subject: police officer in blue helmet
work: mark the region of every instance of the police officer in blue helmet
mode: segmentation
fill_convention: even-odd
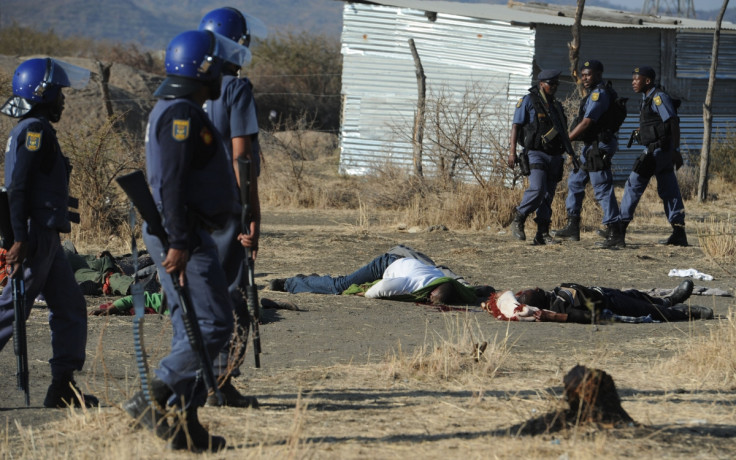
[[[621,203],[621,219],[624,232],[633,218],[635,210],[652,177],[656,177],[658,194],[663,203],[666,216],[673,229],[672,234],[666,239],[658,241],[661,245],[688,246],[685,228],[685,215],[684,204],[675,172],[682,164],[682,158],[680,154],[680,129],[677,108],[679,103],[655,83],[656,73],[651,66],[639,66],[632,71],[632,89],[642,95],[638,141],[644,148],[626,182]]]
[[[176,36],[168,45],[165,60],[167,77],[154,93],[159,99],[149,117],[146,136],[147,177],[155,201],[161,213],[169,244],[167,253],[158,238],[144,231],[144,241],[160,273],[181,273],[179,283],[188,287],[192,303],[202,334],[202,341],[210,356],[217,356],[233,330],[233,313],[225,274],[218,259],[216,246],[210,233],[226,223],[234,205],[232,176],[219,134],[202,109],[204,101],[219,98],[223,64],[244,61],[248,53],[247,48],[211,31],[187,31]],[[161,360],[150,385],[155,409],[149,405],[143,392],[137,393],[122,406],[141,426],[154,431],[156,435],[169,441],[172,448],[196,451],[218,451],[226,445],[223,438],[210,435],[198,420],[197,409],[205,403],[207,390],[198,374],[199,368],[197,356],[189,343],[182,318],[182,312],[171,276],[160,276],[171,313],[171,322],[174,329],[170,354]],[[168,404],[184,415],[184,429],[167,423],[164,409]]]
[[[63,155],[52,124],[60,120],[64,107],[64,95],[61,88],[70,87],[80,89],[86,86],[91,73],[87,70],[53,58],[29,59],[18,66],[12,79],[13,95],[0,109],[3,114],[20,120],[11,131],[5,153],[5,183],[8,193],[14,242],[7,253],[6,262],[12,269],[11,278],[23,278],[25,286],[26,316],[30,315],[34,299],[40,294],[44,295],[48,306],[53,356],[50,361],[52,380],[44,400],[44,407],[98,406],[98,399],[90,395],[83,395],[76,386],[72,372],[82,370],[86,355],[87,327],[86,302],[76,281],[71,267],[62,250],[59,233],[70,233],[72,220],[78,222],[78,214],[69,212],[69,203],[76,200],[68,196],[71,166],[67,157]],[[0,350],[6,345],[12,335],[14,315],[12,289],[4,289],[0,298]]]
[[[222,136],[225,143],[228,161],[232,164],[231,175],[236,186],[233,190],[237,204],[224,228],[213,233],[220,259],[227,277],[230,294],[239,324],[237,329],[248,332],[250,318],[241,288],[244,275],[243,266],[244,251],[238,238],[240,232],[240,178],[238,170],[238,159],[243,157],[251,160],[250,205],[252,220],[249,234],[240,236],[245,246],[251,248],[254,259],[257,253],[260,228],[261,214],[257,180],[260,170],[260,154],[256,106],[251,82],[246,78],[240,76],[241,67],[248,62],[229,61],[224,64],[220,98],[206,102],[205,111]],[[265,38],[267,34],[266,28],[261,21],[234,8],[226,7],[212,10],[202,18],[198,29],[214,31],[248,47],[253,37]],[[214,361],[215,372],[219,379],[224,379],[220,386],[223,405],[238,407],[258,407],[257,398],[241,395],[230,380],[239,375],[247,340],[238,339],[235,333],[232,337]],[[220,404],[213,393],[206,402],[210,405]]]

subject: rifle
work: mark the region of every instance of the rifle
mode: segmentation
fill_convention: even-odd
[[[542,140],[552,141],[556,135],[559,135],[563,146],[566,152],[570,157],[573,165],[573,172],[578,172],[581,166],[575,152],[568,135],[567,127],[563,125],[562,121],[560,118],[554,103],[550,103],[548,113],[553,123],[554,129],[544,135]]]
[[[30,395],[26,328],[26,299],[23,268],[21,264],[20,275],[13,273],[10,280],[12,286],[14,314],[13,330],[14,352],[16,356],[17,370],[17,388],[25,393],[25,406],[30,407]],[[11,222],[9,201],[7,189],[3,188],[0,191],[0,236],[2,236],[2,247],[8,251],[14,243],[14,236]]]
[[[195,312],[193,308],[188,288],[179,284],[179,273],[173,272],[171,278],[183,313],[182,318],[191,347],[197,355],[200,367],[199,374],[201,374],[209,391],[213,391],[217,398],[220,406],[223,401],[222,396],[216,383],[211,359],[205,347],[201,332]],[[168,250],[168,240],[166,232],[162,224],[161,217],[149,189],[148,184],[142,171],[137,170],[126,175],[117,177],[116,180],[136,208],[147,225],[148,232],[160,240],[164,248],[163,258]]]
[[[260,368],[260,360],[261,346],[259,329],[260,313],[260,309],[258,304],[257,289],[255,282],[255,277],[254,262],[251,248],[244,248],[245,254],[245,258],[243,262],[243,270],[247,275],[245,288],[247,303],[253,311],[253,318],[250,322],[252,327],[253,333],[252,339],[253,343],[255,364],[256,368]],[[250,235],[250,226],[252,218],[250,199],[251,171],[251,160],[242,157],[238,159],[238,169],[240,181],[240,191],[242,207],[241,214],[241,230],[245,235]]]

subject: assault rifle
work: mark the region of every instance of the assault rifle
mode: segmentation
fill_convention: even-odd
[[[188,287],[180,285],[178,272],[173,272],[170,277],[176,291],[180,307],[183,313],[182,318],[191,347],[197,355],[200,367],[199,372],[202,376],[209,391],[213,391],[221,406],[223,401],[222,396],[216,383],[211,359],[204,343],[196,314],[193,308]],[[162,224],[161,217],[149,189],[145,176],[140,169],[126,175],[117,177],[116,180],[136,208],[147,225],[148,232],[160,240],[166,253],[168,250],[168,237]],[[165,257],[165,253],[161,256]]]
[[[247,276],[244,287],[248,306],[252,309],[253,317],[250,322],[252,327],[253,333],[252,339],[253,343],[255,363],[256,368],[260,368],[260,360],[261,346],[259,328],[260,312],[255,281],[254,258],[253,260],[251,248],[244,248],[245,254],[245,258],[243,262],[243,271]],[[242,157],[238,159],[238,170],[240,182],[240,191],[242,207],[241,214],[241,232],[250,236],[250,225],[252,221],[252,210],[250,200],[251,170],[251,160]],[[247,310],[244,314],[248,314]]]
[[[22,264],[19,273],[12,273],[10,280],[13,296],[14,317],[13,330],[14,352],[16,356],[17,368],[17,388],[25,393],[25,405],[30,407],[30,396],[26,328],[26,298]],[[8,251],[14,243],[14,235],[11,222],[8,192],[3,187],[0,191],[0,236],[2,236],[2,247]]]

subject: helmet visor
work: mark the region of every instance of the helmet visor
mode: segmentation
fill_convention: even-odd
[[[246,22],[247,32],[251,39],[256,38],[261,39],[265,39],[268,34],[268,30],[266,25],[259,19],[253,16],[246,14],[242,14],[245,18]]]
[[[219,58],[227,62],[240,66],[246,65],[251,59],[251,51],[246,47],[233,41],[222,35],[213,32],[216,40],[215,43],[215,48],[213,52],[214,57]]]
[[[50,60],[52,63],[47,78],[45,79],[46,83],[66,87],[70,87],[76,89],[82,89],[88,84],[91,72],[86,69],[66,62],[51,58]],[[58,71],[59,67],[63,72]]]

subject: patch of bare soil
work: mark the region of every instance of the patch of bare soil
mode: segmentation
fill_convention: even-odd
[[[230,449],[217,457],[240,458],[244,456],[340,458],[454,457],[579,458],[732,458],[736,432],[735,397],[731,382],[716,382],[708,376],[666,372],[662,365],[694,341],[706,339],[725,322],[734,300],[728,297],[692,297],[692,303],[714,307],[718,320],[687,323],[582,325],[550,323],[502,323],[473,305],[465,311],[442,312],[424,305],[348,296],[295,295],[267,290],[268,280],[303,273],[347,274],[396,244],[406,244],[424,252],[476,284],[490,284],[497,289],[550,288],[565,282],[639,289],[676,286],[682,279],[667,277],[671,268],[694,268],[713,275],[716,280],[697,284],[733,290],[734,278],[702,254],[695,234],[689,235],[694,246],[676,249],[655,244],[668,230],[661,227],[632,225],[625,250],[596,250],[594,233],[584,232],[581,242],[539,247],[513,240],[508,233],[438,231],[407,234],[390,226],[366,227],[355,211],[271,211],[264,214],[262,247],[256,265],[260,296],[295,303],[305,311],[266,310],[261,332],[263,342],[262,369],[254,369],[250,354],[236,386],[260,399],[262,409],[204,408],[201,416],[212,432],[227,437]],[[0,354],[0,386],[3,390],[0,458],[39,458],[52,455],[79,458],[175,457],[150,433],[134,430],[118,405],[137,388],[130,317],[89,317],[88,363],[77,378],[82,387],[102,397],[104,408],[87,412],[43,409],[41,405],[49,379],[50,344],[46,309],[35,308],[28,323],[32,408],[23,407],[22,393],[15,390],[15,361],[10,344]],[[640,425],[613,429],[583,426],[548,435],[520,436],[510,428],[561,406],[563,375],[577,363],[604,370],[614,379],[625,411]],[[168,319],[151,315],[146,320],[146,341],[152,364],[167,351],[171,334]],[[491,345],[479,362],[469,358],[473,343],[489,341]],[[108,299],[88,297],[89,309]]]

